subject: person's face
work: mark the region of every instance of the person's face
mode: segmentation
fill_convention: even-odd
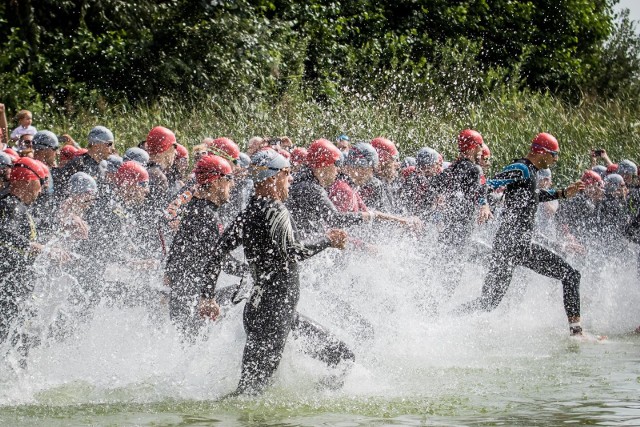
[[[247,149],[247,153],[250,157],[251,156],[257,152],[263,147],[266,145],[265,141],[261,139],[256,139],[251,142]]]
[[[114,151],[114,145],[112,141],[107,143],[99,143],[89,146],[89,150],[93,152],[96,155],[102,160],[107,159],[109,155],[111,155]]]
[[[323,167],[314,169],[314,174],[322,187],[327,187],[333,184],[337,176],[338,172],[338,167],[334,165],[330,165]]]
[[[28,114],[20,120],[20,125],[25,128],[29,127],[32,123],[32,115]]]
[[[338,148],[342,151],[348,150],[350,147],[350,145],[349,141],[348,141],[341,139],[336,142],[337,149]]]
[[[554,165],[558,161],[559,153],[552,153],[547,151],[542,155],[541,160],[542,165],[541,165],[543,169],[549,168]]]
[[[358,186],[364,185],[373,177],[374,171],[372,167],[352,167],[347,169],[350,177],[354,182]]]
[[[4,186],[5,184],[3,183],[8,183],[10,178],[11,171],[11,167],[0,167],[0,185]]]
[[[233,186],[233,175],[228,175],[216,179],[210,182],[207,186],[206,193],[208,193],[207,197],[212,199],[216,204],[221,205],[228,202],[230,200],[230,196],[231,190]]]
[[[207,154],[207,151],[205,150],[198,150],[193,153],[194,157],[194,163],[196,163],[203,157]]]
[[[481,151],[481,153],[477,158],[477,164],[482,167],[484,171],[485,170],[489,168],[491,164],[491,161],[490,156],[483,156]]]
[[[621,175],[624,181],[627,186],[632,186],[630,185],[634,184],[636,175],[632,174],[623,174]]]
[[[483,148],[482,145],[480,145],[475,147],[474,147],[473,151],[471,154],[471,158],[476,160],[475,161],[477,162],[478,158],[481,156]]]
[[[147,196],[149,191],[148,180],[143,182],[125,184],[123,188],[124,190],[124,196],[125,200],[134,204],[138,205],[143,203]]]
[[[169,165],[173,165],[175,163],[176,157],[176,144],[174,144],[167,150],[166,154]]]
[[[32,135],[22,135],[19,142],[25,147],[28,149],[32,149],[32,141],[34,136]]]
[[[21,201],[27,205],[32,204],[37,198],[42,191],[42,187],[39,180],[29,180],[27,181],[15,181],[11,183],[11,187],[12,193],[19,197]]]
[[[34,158],[41,161],[50,167],[54,167],[56,163],[57,150],[51,149],[42,149],[34,151]]]
[[[292,144],[293,145],[291,140],[287,138],[284,138],[281,140],[281,144],[280,144],[283,149],[288,151],[292,148]]]
[[[80,194],[75,197],[75,203],[79,210],[83,211],[82,212],[86,211],[89,207],[91,207],[96,198],[96,194],[94,193],[83,193],[85,194]]]
[[[441,171],[441,164],[437,163],[430,165],[424,165],[419,167],[418,169],[419,173],[423,175],[424,176],[429,177],[438,175]]]
[[[282,202],[288,198],[290,184],[293,182],[293,177],[291,176],[291,172],[289,168],[285,168],[280,170],[275,176],[275,183],[274,183],[277,196]]]
[[[394,159],[379,163],[379,172],[380,176],[390,180],[397,178],[399,171],[400,163]]]
[[[610,193],[613,198],[620,199],[624,199],[627,197],[628,193],[628,189],[626,185],[620,185],[616,190]]]
[[[181,157],[183,158],[176,158],[175,165],[177,171],[180,177],[184,177],[185,176],[187,172],[189,167],[189,163],[187,158]]]

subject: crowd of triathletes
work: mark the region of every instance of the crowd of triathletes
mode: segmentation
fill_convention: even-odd
[[[206,138],[189,150],[178,142],[173,131],[161,126],[153,127],[143,141],[118,154],[116,140],[110,128],[95,126],[79,145],[72,136],[34,128],[30,111],[22,110],[16,116],[17,125],[0,149],[0,341],[16,346],[26,359],[29,341],[20,331],[24,308],[33,286],[32,262],[41,255],[71,272],[78,281],[77,301],[86,309],[97,306],[103,298],[147,298],[133,295],[122,277],[109,284],[109,271],[119,264],[133,275],[162,270],[170,315],[184,339],[192,342],[207,321],[218,318],[222,307],[245,300],[244,325],[247,336],[238,393],[262,392],[278,365],[289,333],[312,340],[310,354],[336,368],[356,359],[347,345],[296,310],[299,294],[298,263],[328,247],[367,252],[371,246],[352,232],[362,225],[383,222],[397,225],[418,240],[429,231],[437,230],[437,266],[447,273],[441,279],[446,298],[455,291],[462,273],[461,255],[470,244],[474,229],[489,221],[498,223],[492,247],[484,255],[489,266],[480,297],[455,310],[460,313],[495,309],[505,294],[516,266],[523,266],[562,282],[564,307],[572,335],[580,335],[580,273],[565,260],[564,253],[586,254],[597,235],[605,248],[627,239],[638,244],[640,190],[637,165],[627,159],[614,164],[602,148],[591,151],[592,168],[583,172],[580,179],[563,189],[553,189],[551,167],[559,159],[560,145],[553,135],[542,132],[523,147],[524,157],[513,161],[493,177],[487,176],[492,154],[479,131],[465,128],[457,136],[458,157],[448,162],[434,148],[424,147],[401,159],[396,144],[385,136],[357,142],[342,134],[335,140],[318,139],[298,147],[289,137],[253,137],[247,141],[244,153],[230,137]],[[237,286],[216,286],[221,271],[244,278]],[[238,246],[243,248],[244,256],[236,259]]]

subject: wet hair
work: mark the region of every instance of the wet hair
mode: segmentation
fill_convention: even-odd
[[[30,115],[31,117],[32,115],[32,113],[28,110],[21,110],[16,114],[15,119],[18,122]]]

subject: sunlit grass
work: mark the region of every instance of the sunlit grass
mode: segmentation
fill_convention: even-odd
[[[475,103],[462,106],[453,104],[424,102],[406,102],[395,99],[373,99],[369,96],[350,95],[329,103],[321,103],[286,94],[275,104],[258,99],[201,99],[195,102],[181,102],[165,99],[152,105],[135,108],[126,105],[104,106],[94,111],[80,111],[72,119],[59,112],[50,112],[42,116],[38,128],[49,128],[58,133],[68,132],[82,144],[91,127],[99,123],[114,130],[119,151],[136,144],[145,137],[151,126],[162,125],[174,130],[180,142],[187,146],[193,146],[205,137],[229,136],[242,146],[254,135],[288,135],[299,145],[308,145],[312,140],[322,137],[332,139],[344,132],[357,141],[383,135],[396,141],[403,155],[413,155],[419,147],[428,145],[444,153],[447,160],[455,156],[455,137],[458,131],[466,127],[475,128],[483,134],[494,155],[494,170],[525,153],[530,140],[537,132],[546,131],[557,136],[561,144],[561,158],[556,170],[557,179],[565,182],[576,178],[589,164],[589,152],[592,148],[605,147],[614,161],[624,158],[640,160],[637,148],[640,141],[639,117],[640,109],[636,103],[625,100],[602,101],[586,99],[577,105],[569,105],[549,95],[517,92],[507,92]]]

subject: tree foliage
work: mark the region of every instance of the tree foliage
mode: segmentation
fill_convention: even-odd
[[[615,23],[612,8],[614,0],[390,0],[310,0],[303,2],[276,0],[35,0],[5,0],[0,5],[0,29],[2,48],[0,55],[0,82],[5,102],[12,106],[46,103],[69,109],[99,105],[102,101],[152,102],[163,96],[173,96],[177,101],[195,97],[223,99],[228,96],[279,97],[290,91],[308,90],[318,99],[332,99],[338,91],[364,96],[373,93],[431,98],[441,96],[464,100],[490,93],[500,84],[573,96],[589,91],[610,97],[638,78],[638,38],[627,16]],[[606,81],[613,74],[616,81]]]

